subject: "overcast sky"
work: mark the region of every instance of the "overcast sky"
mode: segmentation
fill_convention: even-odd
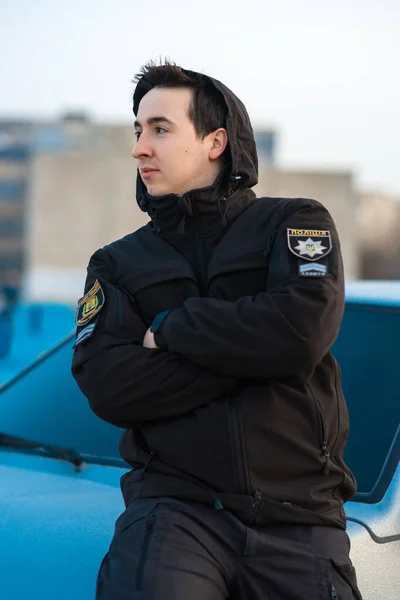
[[[280,166],[291,168],[318,168],[353,169],[359,187],[400,195],[400,0],[336,0],[332,2],[317,0],[202,0],[195,2],[179,0],[18,0],[0,0],[0,117],[34,117],[57,118],[64,110],[85,109],[96,120],[133,122],[130,101],[132,90],[131,78],[150,57],[167,56],[186,67],[212,75],[226,84],[245,102],[254,125],[276,127],[279,135],[278,157]]]

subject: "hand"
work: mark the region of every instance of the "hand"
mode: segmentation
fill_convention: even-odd
[[[151,349],[156,349],[158,348],[154,340],[154,334],[150,331],[150,327],[146,332],[143,342],[143,347]]]

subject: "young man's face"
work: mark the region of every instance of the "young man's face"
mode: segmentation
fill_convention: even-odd
[[[137,142],[132,152],[132,156],[137,159],[140,174],[149,194],[153,196],[160,196],[170,193],[181,195],[190,190],[208,186],[213,183],[221,167],[219,158],[224,148],[218,149],[218,135],[210,134],[203,139],[197,137],[193,124],[188,115],[189,107],[192,97],[192,91],[187,88],[154,88],[142,98],[139,107],[135,127]],[[222,130],[222,138],[227,133]]]

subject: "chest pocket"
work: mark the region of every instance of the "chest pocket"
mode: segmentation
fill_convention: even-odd
[[[130,292],[134,297],[137,310],[139,315],[142,319],[147,327],[149,327],[158,313],[180,307],[189,297],[199,297],[199,291],[196,283],[192,278],[178,277],[168,279],[160,273],[160,277],[154,277],[154,281],[143,287],[135,285],[133,281],[128,279],[122,282],[122,286]]]
[[[139,232],[125,244],[120,244],[114,263],[116,284],[125,291],[135,303],[136,309],[146,326],[150,327],[156,315],[161,312],[181,307],[186,298],[199,296],[199,289],[193,271],[185,259],[171,246],[159,237],[153,235],[145,230]]]
[[[230,256],[220,257],[216,256],[211,262],[209,266],[209,296],[212,297],[230,301],[235,301],[244,296],[253,295],[266,291],[268,270],[268,254],[264,252],[265,248],[261,247],[257,248],[245,250],[239,255],[235,253]]]
[[[266,291],[268,287],[268,277],[271,249],[275,241],[278,223],[281,219],[281,209],[277,210],[276,206],[280,199],[260,199],[251,207],[233,224],[216,249],[210,262],[208,271],[209,279],[209,296],[230,301],[235,301],[244,296],[253,296]]]

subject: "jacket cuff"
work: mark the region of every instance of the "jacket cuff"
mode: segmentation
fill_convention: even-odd
[[[165,349],[168,345],[162,333],[162,326],[166,318],[173,310],[169,310],[160,313],[155,317],[151,326],[150,330],[154,335],[154,340],[157,347],[161,349]]]

